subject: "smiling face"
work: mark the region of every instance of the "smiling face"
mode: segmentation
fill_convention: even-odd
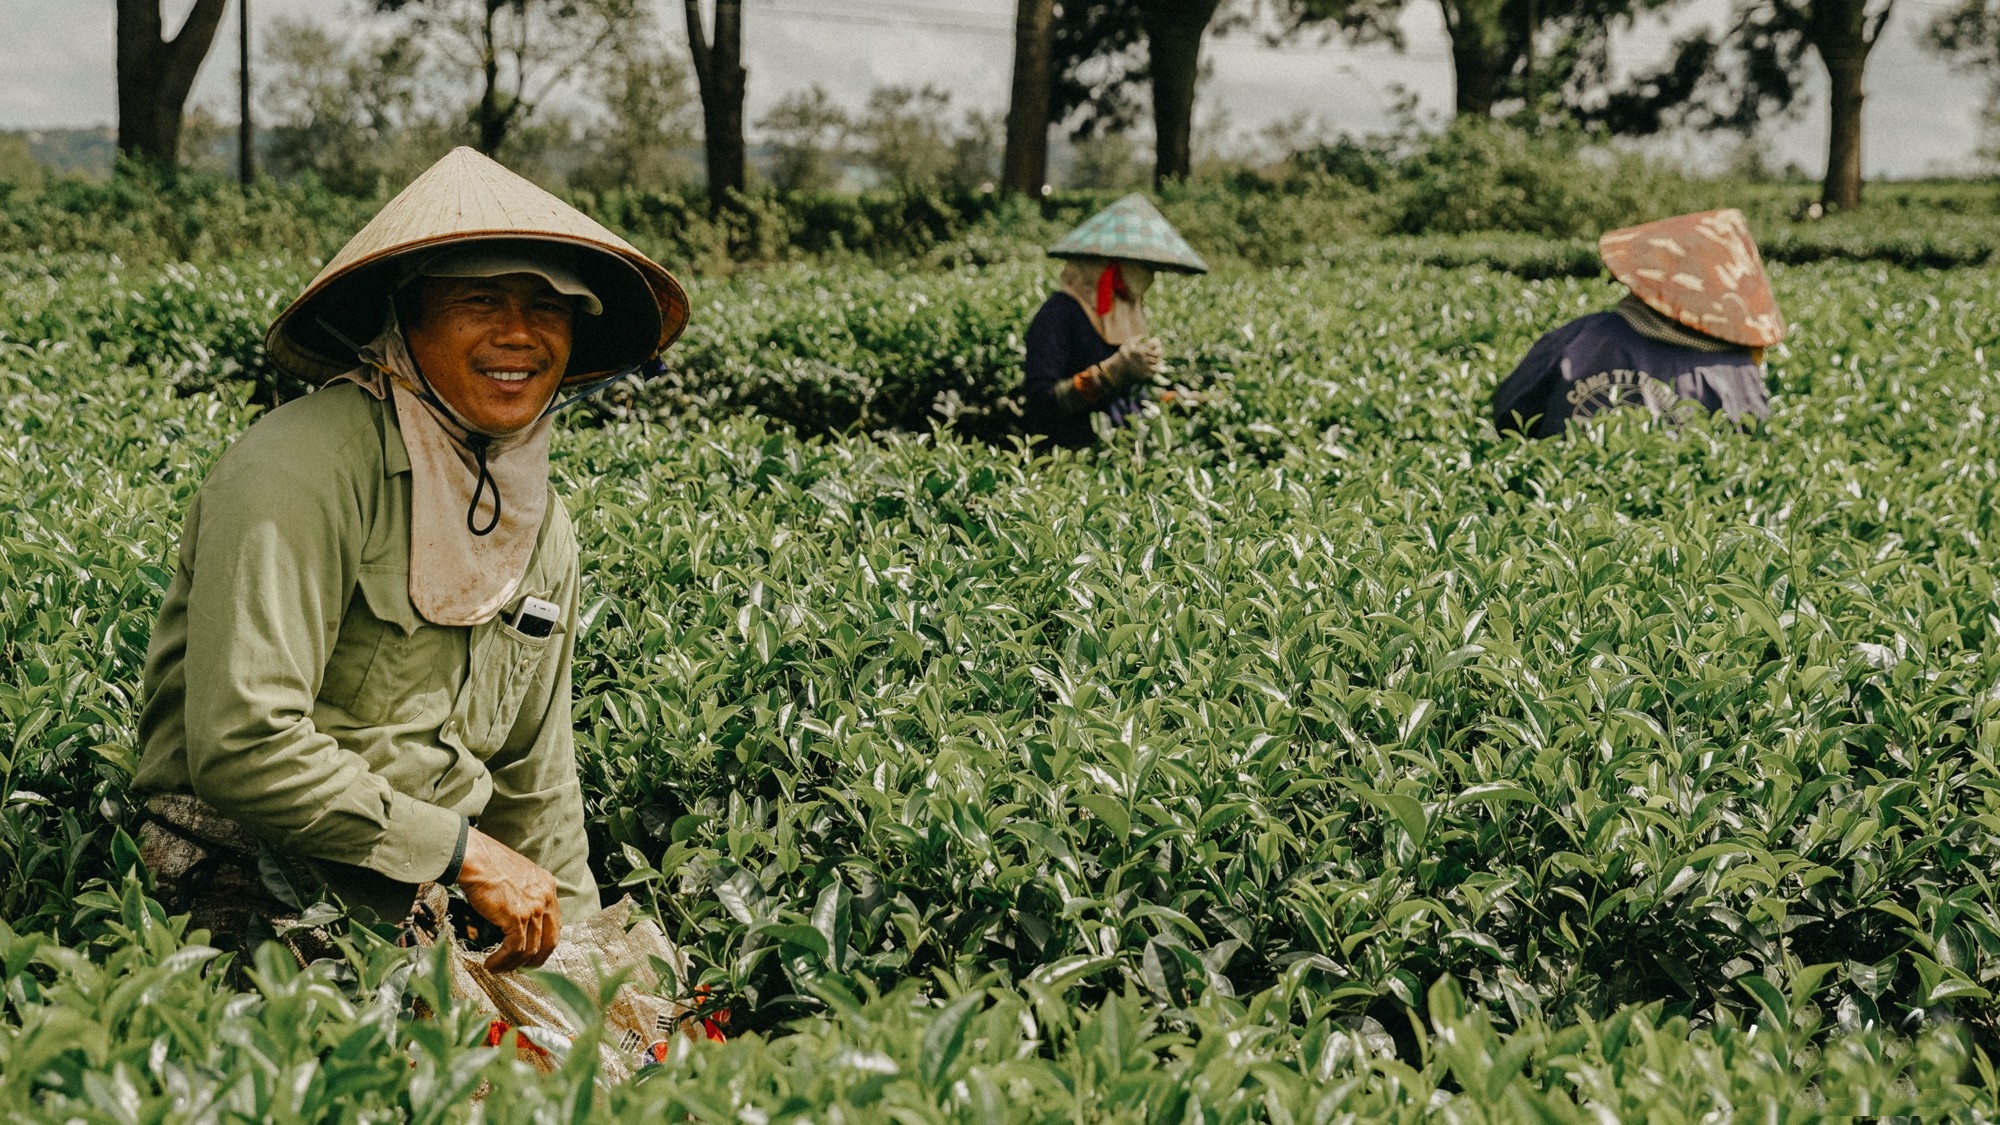
[[[504,435],[535,422],[553,398],[570,358],[575,300],[556,292],[545,279],[533,274],[507,274],[490,278],[423,278],[414,323],[405,330],[410,351],[435,393],[469,426],[487,434]]]

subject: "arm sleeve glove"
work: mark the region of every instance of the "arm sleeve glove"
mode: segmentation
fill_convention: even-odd
[[[1063,412],[1069,414],[1085,413],[1099,405],[1114,388],[1105,375],[1102,364],[1094,364],[1086,369],[1056,383],[1053,389],[1056,403]]]
[[[1116,392],[1128,386],[1148,380],[1162,368],[1161,351],[1157,341],[1150,339],[1124,342],[1115,354],[1057,383],[1055,393],[1057,403],[1066,413],[1079,413],[1092,409]]]

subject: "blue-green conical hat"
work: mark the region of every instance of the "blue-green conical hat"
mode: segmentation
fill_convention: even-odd
[[[1059,240],[1048,252],[1051,257],[1098,257],[1143,263],[1157,268],[1189,273],[1207,273],[1206,263],[1143,195],[1133,192],[1098,213]]]

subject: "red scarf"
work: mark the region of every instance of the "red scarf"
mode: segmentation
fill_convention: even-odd
[[[1098,317],[1102,318],[1111,311],[1116,297],[1124,297],[1130,301],[1133,295],[1125,283],[1119,262],[1115,259],[1108,261],[1097,280],[1095,306]]]

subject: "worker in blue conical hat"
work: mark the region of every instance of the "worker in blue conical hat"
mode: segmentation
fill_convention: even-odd
[[[1669,420],[1705,410],[1739,422],[1768,417],[1770,407],[1762,362],[1764,350],[1784,338],[1786,327],[1743,215],[1733,208],[1669,218],[1604,234],[1599,252],[1614,278],[1630,290],[1614,309],[1584,316],[1544,335],[1496,389],[1492,412],[1496,429],[1539,438],[1560,434],[1572,419],[1584,420],[1617,406],[1637,406]]]
[[[1078,227],[1051,247],[1049,256],[1065,259],[1058,288],[1040,307],[1027,333],[1024,377],[1019,389],[1025,427],[1057,446],[1084,447],[1097,441],[1092,416],[1101,416],[1117,426],[1142,404],[1164,364],[1162,348],[1149,332],[1142,301],[1157,271],[1206,273],[1208,266],[1144,196],[1135,193],[1122,198]]]

